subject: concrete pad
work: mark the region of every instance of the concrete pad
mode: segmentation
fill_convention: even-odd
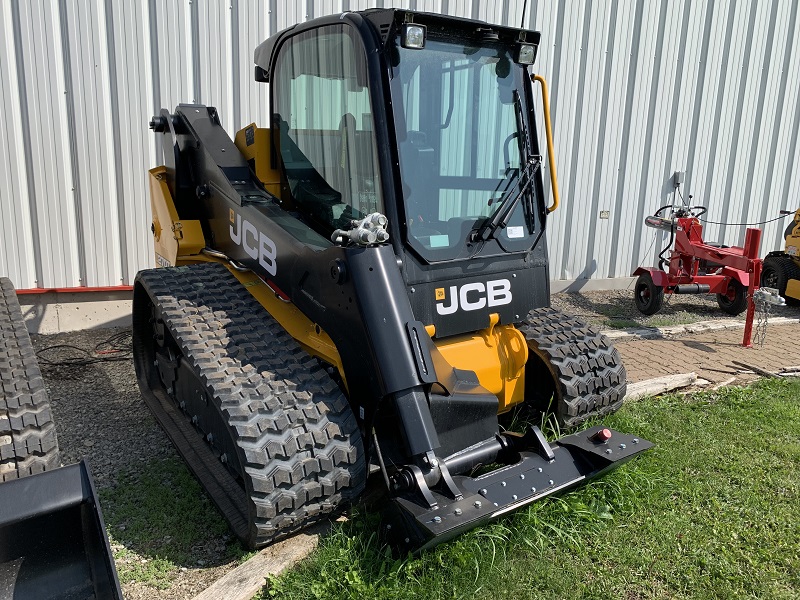
[[[85,293],[48,292],[40,294],[19,294],[18,298],[29,333],[49,334],[89,329],[98,329],[131,325],[132,291],[119,291],[119,292]]]

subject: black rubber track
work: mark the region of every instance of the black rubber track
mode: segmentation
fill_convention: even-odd
[[[34,350],[31,343],[12,282],[6,278],[0,278],[0,382],[2,389],[0,400],[0,482],[31,475],[60,466],[59,450],[49,402]]]
[[[345,396],[319,363],[298,345],[223,265],[210,263],[140,272],[136,280],[133,311],[134,347],[137,375],[145,400],[192,470],[245,545],[255,548],[275,541],[350,503],[363,492],[366,476],[363,446],[357,423]],[[243,482],[234,477],[165,392],[153,363],[154,351],[152,304],[157,306],[164,324],[188,364],[202,380],[236,446],[244,473]]]
[[[535,408],[555,414],[559,425],[567,429],[577,427],[591,417],[607,415],[616,411],[621,407],[627,386],[625,369],[619,354],[608,338],[581,320],[553,308],[542,308],[531,311],[527,316],[527,321],[518,327],[526,337],[531,354],[526,369],[526,398],[533,398]]]

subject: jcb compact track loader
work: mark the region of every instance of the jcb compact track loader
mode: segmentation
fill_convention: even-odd
[[[625,369],[610,341],[578,320],[549,307],[548,261],[545,241],[546,207],[531,80],[540,33],[468,20],[400,10],[375,9],[314,19],[273,36],[255,50],[255,80],[268,83],[271,124],[246,127],[230,140],[214,107],[183,105],[154,117],[150,126],[163,137],[166,164],[149,172],[158,269],[140,272],[135,282],[133,316],[137,374],[147,403],[246,546],[265,545],[358,498],[370,470],[380,471],[391,501],[382,530],[401,545],[417,548],[433,545],[471,527],[603,473],[649,447],[650,443],[597,426],[549,444],[536,426],[521,434],[503,430],[497,417],[522,406],[554,412],[561,426],[572,427],[619,409],[626,391]]]

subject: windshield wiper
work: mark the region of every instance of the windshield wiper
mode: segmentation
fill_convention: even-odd
[[[534,208],[531,194],[527,193],[541,164],[541,156],[535,155],[530,155],[529,150],[527,128],[525,122],[519,90],[514,90],[514,105],[517,124],[517,134],[520,156],[524,158],[525,166],[517,175],[515,187],[510,190],[513,178],[507,180],[503,196],[500,200],[501,205],[491,218],[487,218],[471,237],[472,241],[486,241],[494,236],[498,229],[506,227],[515,209],[521,198],[526,197],[524,208],[526,224],[530,233],[533,233],[534,223]]]
[[[526,194],[534,181],[534,176],[541,165],[541,156],[532,156],[527,159],[525,167],[519,174],[517,178],[517,184],[505,197],[500,200],[501,205],[491,218],[487,218],[471,237],[471,241],[487,241],[493,237],[498,229],[506,227],[518,203]],[[532,209],[530,203],[526,203],[526,212]]]

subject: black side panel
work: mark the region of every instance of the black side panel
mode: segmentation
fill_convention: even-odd
[[[414,314],[423,323],[435,325],[437,338],[465,333],[488,327],[490,313],[499,313],[501,325],[523,321],[531,309],[549,306],[549,290],[546,265],[533,265],[518,256],[493,261],[470,261],[448,266],[431,265],[425,270],[414,273],[423,281],[409,285],[410,296]]]

